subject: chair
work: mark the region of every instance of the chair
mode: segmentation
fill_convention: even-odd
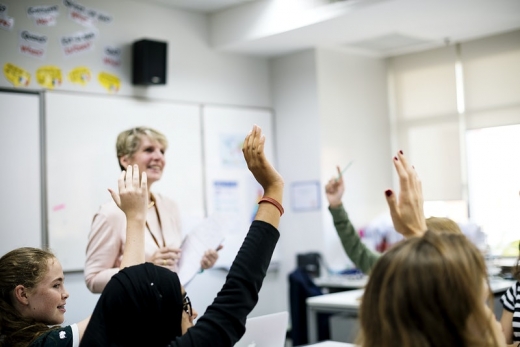
[[[291,337],[293,346],[304,345],[308,343],[307,311],[306,298],[316,296],[323,294],[320,288],[316,286],[311,277],[304,267],[299,267],[288,275],[289,284],[289,299],[291,322]],[[318,314],[318,341],[330,340],[329,318],[332,314]]]

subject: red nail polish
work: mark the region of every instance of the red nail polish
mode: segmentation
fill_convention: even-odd
[[[394,160],[397,161],[399,159],[396,157],[394,157]]]
[[[391,196],[393,192],[389,189],[385,191],[385,195],[388,197],[390,197]]]
[[[403,155],[403,151],[401,150],[398,152],[402,155]]]

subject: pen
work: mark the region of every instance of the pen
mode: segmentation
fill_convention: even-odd
[[[352,164],[353,162],[353,160],[351,160],[343,169],[338,176],[336,180],[339,180],[341,177]]]

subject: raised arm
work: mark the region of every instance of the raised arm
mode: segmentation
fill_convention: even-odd
[[[399,151],[393,159],[393,162],[399,177],[400,190],[398,198],[391,189],[385,190],[386,199],[389,206],[392,219],[395,229],[405,237],[422,236],[427,229],[423,208],[422,184],[415,170],[408,162],[402,151]]]
[[[139,178],[139,169],[137,165],[131,166],[129,165],[126,171],[122,171],[118,181],[118,193],[109,189],[113,199],[117,205],[125,214],[127,222],[126,237],[126,242],[124,248],[123,257],[120,268],[136,265],[145,262],[144,237],[149,195],[147,185],[147,177],[145,171]]]
[[[341,171],[339,166],[337,166],[338,178],[334,177],[329,180],[325,187],[326,196],[328,201],[331,208],[336,208],[342,205],[342,199],[345,189],[344,182]]]
[[[345,190],[344,181],[339,167],[337,167],[338,177],[331,178],[325,187],[326,196],[329,203],[329,210],[333,218],[334,225],[343,247],[349,258],[359,269],[365,273],[369,273],[371,269],[380,256],[379,253],[371,251],[362,241],[351,222],[345,209],[342,203],[342,197]]]
[[[264,197],[268,200],[264,203],[260,203],[255,219],[256,220],[267,222],[277,228],[279,224],[280,218],[283,212],[282,203],[284,182],[282,177],[274,168],[265,156],[264,150],[265,140],[265,136],[261,134],[261,130],[256,124],[251,131],[246,137],[244,141],[242,150],[248,167],[255,178],[264,190]]]
[[[274,250],[280,234],[277,229],[283,209],[282,204],[284,180],[264,156],[264,149],[265,139],[258,126],[254,126],[252,130],[244,140],[243,153],[248,167],[258,182],[264,188],[264,195],[269,201],[260,203],[256,216],[230,269],[224,285],[213,302],[202,316],[198,318],[197,322],[182,338],[178,338],[173,345],[177,347],[194,346],[204,346],[221,347],[234,345],[244,333],[246,319],[258,301],[258,295],[265,277]]]

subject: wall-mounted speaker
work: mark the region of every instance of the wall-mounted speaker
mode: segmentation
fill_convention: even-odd
[[[166,85],[167,43],[153,40],[144,39],[134,42],[132,45],[132,55],[133,59],[132,66],[132,83],[135,85]]]

